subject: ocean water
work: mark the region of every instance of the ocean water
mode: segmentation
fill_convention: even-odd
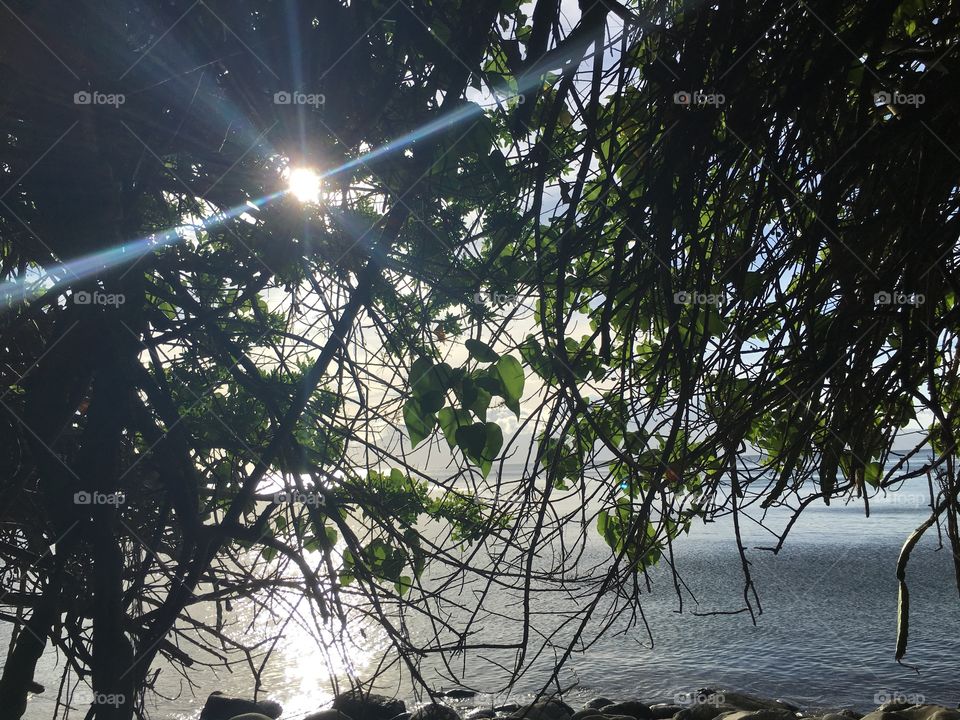
[[[558,680],[569,702],[576,703],[594,695],[662,702],[703,687],[725,688],[786,699],[804,707],[868,708],[897,695],[954,706],[960,701],[960,600],[949,547],[939,548],[936,530],[931,529],[913,552],[907,575],[911,596],[911,632],[905,667],[894,662],[897,597],[895,563],[905,538],[929,516],[927,481],[922,478],[907,482],[899,492],[872,501],[870,518],[864,517],[863,505],[813,505],[804,512],[778,556],[753,547],[774,544],[768,532],[745,520],[743,528],[752,575],[763,608],[754,625],[749,614],[703,615],[741,609],[744,589],[740,561],[729,521],[698,525],[675,543],[675,563],[690,591],[684,593],[682,613],[671,576],[663,566],[651,572],[651,589],[642,595],[642,609],[653,638],[652,643],[642,623],[629,629],[623,619],[586,651],[572,654]],[[352,664],[362,676],[372,673],[383,653],[384,639],[374,626],[367,626],[367,639],[336,658],[329,647],[318,647],[305,631],[290,622],[264,673],[262,696],[277,699],[285,706],[284,718],[298,718],[329,703],[333,693],[330,669]],[[252,693],[251,674],[241,663],[228,673],[197,667],[187,672],[196,689],[165,667],[157,684],[167,698],[148,706],[153,717],[163,720],[196,719],[207,694],[214,690],[248,698]],[[539,691],[555,665],[555,656],[544,653],[509,691],[503,691],[506,673],[497,663],[511,663],[512,652],[487,652],[458,656],[455,671],[479,696],[458,705],[465,707],[530,697]],[[27,720],[51,718],[59,679],[59,660],[50,652],[43,658],[37,678],[49,691],[31,699]],[[495,598],[503,617],[482,622],[479,637],[488,642],[513,642],[518,631],[515,597]],[[253,609],[238,603],[236,634],[257,634],[257,622],[282,623],[296,611],[292,606],[254,620]],[[556,627],[573,601],[553,594],[533,601],[545,627]],[[408,674],[393,667],[384,673],[378,687],[415,701]],[[586,569],[603,564],[610,552],[593,532],[580,563]],[[434,688],[454,686],[442,664],[427,660],[422,669]],[[426,623],[411,618],[408,629],[413,636],[427,631]],[[774,512],[768,518],[770,526],[781,527],[787,515]],[[78,690],[75,717],[84,717],[84,693]]]

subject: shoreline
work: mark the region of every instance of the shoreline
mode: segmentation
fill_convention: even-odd
[[[216,692],[210,695],[200,715],[200,720],[902,720],[960,720],[960,708],[925,702],[923,695],[904,693],[877,693],[874,699],[879,702],[872,709],[837,706],[801,707],[781,699],[770,699],[736,691],[703,688],[687,693],[678,693],[671,701],[647,702],[641,699],[594,697],[578,708],[557,697],[547,697],[523,704],[517,701],[486,705],[476,703],[477,694],[467,690],[453,690],[433,693],[437,701],[408,706],[404,700],[374,693],[347,692],[335,697],[331,707],[304,714],[284,715],[280,704],[270,700],[256,702],[228,697]]]

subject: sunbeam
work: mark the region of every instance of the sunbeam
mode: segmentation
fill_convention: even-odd
[[[36,277],[29,278],[23,277],[0,284],[0,312],[8,310],[14,305],[29,299],[42,296],[53,290],[67,287],[77,282],[81,282],[107,270],[133,263],[155,250],[172,245],[182,240],[185,234],[201,224],[206,227],[212,227],[244,214],[254,208],[262,207],[283,195],[283,190],[270,195],[238,205],[226,211],[210,215],[198,223],[178,226],[106,249],[47,267],[37,271]]]
[[[39,270],[33,278],[23,277],[0,284],[0,313],[8,310],[16,304],[87,279],[107,270],[135,262],[150,252],[177,243],[192,226],[185,225],[176,227],[100,251]],[[288,168],[282,176],[287,184],[286,188],[256,200],[247,202],[203,219],[202,224],[208,227],[225,222],[249,211],[251,205],[262,207],[279,198],[289,195],[305,205],[319,203],[323,180],[344,173],[401,150],[418,141],[455,126],[480,117],[485,111],[475,103],[467,103],[456,109],[357,157],[324,172],[306,167]],[[538,72],[521,77],[517,92],[522,93],[543,81]]]

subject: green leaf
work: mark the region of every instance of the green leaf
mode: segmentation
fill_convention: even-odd
[[[426,413],[422,410],[419,400],[415,398],[411,398],[404,404],[403,413],[404,420],[412,445],[414,448],[431,433],[436,424],[436,419],[432,414]]]
[[[421,409],[425,413],[435,413],[443,407],[445,400],[445,396],[443,392],[438,390],[432,390],[423,394],[419,399]]]
[[[488,345],[482,341],[470,338],[466,341],[465,345],[469,352],[470,356],[481,362],[496,362],[500,356]]]
[[[485,423],[475,423],[466,427],[457,428],[455,435],[457,444],[468,459],[478,466],[485,477],[489,474],[493,462],[503,445],[503,436],[501,428],[496,423],[489,422]]]
[[[410,386],[415,394],[421,394],[430,390],[430,383],[431,371],[434,365],[433,361],[427,357],[421,357],[414,362],[411,368],[409,379]]]
[[[519,361],[508,355],[500,358],[496,366],[497,372],[506,392],[506,396],[511,399],[518,400],[522,397],[524,385],[524,375],[522,367]]]
[[[459,427],[465,427],[471,425],[471,417],[469,411],[445,407],[440,410],[438,414],[439,423],[448,444],[452,448],[456,446],[456,432]]]
[[[745,299],[753,299],[759,296],[764,291],[764,279],[763,274],[757,271],[748,271],[745,276],[742,293]]]
[[[399,580],[395,583],[395,587],[399,595],[402,597],[408,593],[412,586],[413,582],[411,577],[404,575],[399,578]]]
[[[705,332],[712,336],[716,336],[721,335],[726,332],[727,325],[724,319],[715,308],[709,308],[706,315]]]
[[[464,408],[473,412],[481,421],[486,421],[486,413],[492,398],[492,394],[477,384],[472,378],[467,377],[462,380],[462,389],[460,397],[462,404]]]
[[[475,378],[476,384],[487,392],[492,395],[506,396],[507,393],[496,366],[491,366],[488,370],[487,374],[483,374]]]
[[[451,385],[454,378],[453,368],[448,363],[442,363],[435,365],[427,358],[422,358],[414,363],[410,375],[410,385],[414,395],[420,397],[434,393],[444,393]]]
[[[489,422],[485,424],[485,442],[482,454],[482,461],[480,465],[484,478],[488,475],[493,462],[503,445],[503,436],[501,428],[495,423]]]
[[[465,455],[470,458],[477,458],[482,454],[486,437],[484,423],[474,423],[465,427],[460,427],[455,430],[455,437],[457,446],[461,448]]]
[[[866,464],[864,475],[864,480],[872,486],[877,488],[883,476],[883,465],[879,462],[870,462]]]

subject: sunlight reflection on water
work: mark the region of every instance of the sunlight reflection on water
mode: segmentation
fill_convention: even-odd
[[[955,640],[960,634],[960,619],[948,552],[937,550],[935,533],[923,538],[908,573],[914,612],[908,660],[921,666],[919,676],[893,662],[896,607],[894,564],[903,540],[928,515],[925,479],[918,479],[896,494],[875,500],[868,520],[860,506],[814,506],[802,517],[780,555],[748,550],[764,611],[755,627],[747,615],[697,617],[691,613],[737,608],[743,591],[738,559],[728,522],[699,525],[676,543],[676,559],[699,604],[687,597],[680,615],[672,581],[660,566],[652,572],[653,590],[645,596],[643,608],[655,636],[652,649],[642,625],[623,634],[609,634],[583,655],[573,655],[561,684],[579,683],[573,698],[598,694],[667,701],[676,693],[711,684],[791,699],[805,705],[870,706],[876,692],[923,692],[929,700],[957,704],[956,678],[960,670]],[[343,684],[350,667],[362,678],[372,674],[387,647],[384,631],[359,617],[341,634],[325,629],[317,642],[315,623],[291,592],[269,618],[250,602],[234,603],[233,624],[224,632],[245,642],[267,639],[275,628],[287,624],[263,675],[261,697],[277,699],[285,706],[283,718],[297,718],[328,705],[333,696],[334,678]],[[229,673],[196,667],[187,673],[199,687],[195,699],[169,668],[163,668],[157,688],[171,699],[152,705],[155,718],[193,720],[212,690],[249,698],[254,688],[249,669],[239,664]],[[49,690],[31,700],[27,720],[49,719],[59,678],[54,656],[46,654],[37,677]],[[493,664],[469,656],[465,674],[471,686],[483,691],[500,687],[505,673]],[[482,640],[496,642],[515,641],[518,624],[509,622],[510,598],[494,598],[508,617],[482,627]],[[538,690],[554,661],[545,655],[514,688],[515,697]],[[409,682],[395,668],[384,674],[380,688],[410,698]],[[592,537],[581,564],[588,568],[603,562],[609,551],[599,538]],[[545,598],[537,602],[545,623],[569,609],[564,600]],[[772,544],[766,531],[747,524],[748,547]],[[435,688],[451,686],[428,661],[424,668]],[[470,705],[488,704],[505,697],[480,694]],[[413,617],[407,622],[414,637],[428,629]],[[197,615],[212,621],[212,609],[200,609]],[[81,708],[85,698],[79,692],[73,705]],[[510,652],[498,659],[509,662]]]

